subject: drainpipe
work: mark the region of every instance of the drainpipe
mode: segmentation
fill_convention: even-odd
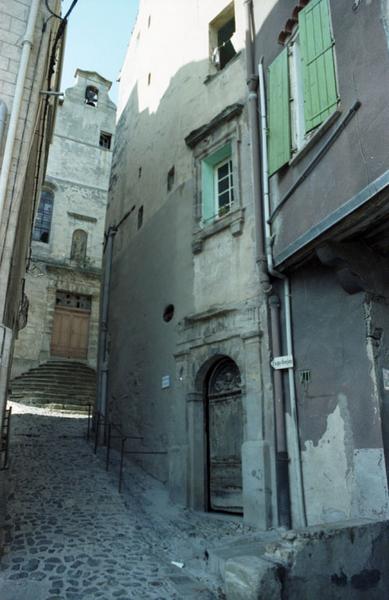
[[[113,245],[114,237],[117,232],[117,227],[109,227],[107,234],[105,251],[106,255],[104,274],[104,278],[102,290],[101,311],[101,320],[99,346],[98,375],[98,382],[97,405],[98,411],[105,416],[107,412],[108,373],[108,324],[109,302],[109,295],[112,267]]]
[[[291,526],[291,519],[289,481],[289,461],[286,434],[285,423],[284,391],[282,371],[274,368],[273,373],[274,398],[276,429],[276,460],[278,516],[279,525],[289,529]],[[269,299],[271,319],[272,349],[273,356],[282,356],[280,314],[281,303],[278,296],[273,293]]]
[[[0,224],[2,219],[12,160],[13,152],[24,89],[30,55],[33,44],[34,34],[40,2],[40,0],[32,0],[31,6],[26,29],[22,44],[22,51],[16,83],[15,90],[10,117],[0,176]]]
[[[258,119],[258,96],[257,92],[258,84],[258,77],[255,73],[254,62],[254,50],[251,32],[252,16],[252,0],[245,0],[246,10],[246,26],[245,43],[246,65],[246,80],[248,88],[248,112],[250,135],[251,161],[252,165],[251,171],[254,202],[255,228],[256,260],[259,272],[260,289],[268,294],[271,289],[264,251],[264,227],[262,217],[261,200],[261,183],[259,134]]]
[[[0,99],[0,150],[1,148],[4,134],[5,130],[7,115],[7,107],[4,101]]]
[[[272,354],[277,357],[280,353],[280,331],[278,315],[278,310],[279,303],[274,295],[269,298],[272,288],[269,276],[276,274],[269,269],[269,262],[265,253],[265,241],[264,237],[265,227],[262,210],[261,167],[261,157],[259,137],[258,102],[258,77],[255,73],[254,60],[254,49],[252,33],[252,0],[245,0],[246,10],[246,72],[248,91],[248,109],[250,136],[253,193],[254,199],[255,222],[256,259],[259,272],[260,293],[264,293],[267,302],[270,307],[271,321],[272,325],[270,342],[272,347]],[[280,371],[274,370],[273,377],[275,411],[274,409],[276,436],[276,461],[278,524],[290,529],[290,508],[288,462],[285,432],[283,398],[282,375]]]
[[[288,277],[274,269],[272,246],[273,240],[270,223],[270,203],[267,140],[267,123],[265,91],[263,65],[262,60],[258,66],[260,98],[261,144],[262,170],[262,192],[265,229],[266,256],[268,272],[273,276],[283,280],[283,284],[286,342],[286,349],[288,357],[293,357],[293,345],[290,284]],[[296,481],[296,512],[298,521],[296,525],[302,527],[306,526],[306,517],[298,426],[297,406],[295,388],[294,367],[290,366],[288,370],[288,381],[292,428],[291,449],[295,457],[295,467],[293,471],[293,476]],[[287,443],[284,420],[285,408],[278,405],[279,400],[276,395],[277,445],[277,449],[280,453],[280,472],[285,470],[285,452],[287,448]],[[279,310],[276,299],[269,303],[272,311],[272,334],[273,356],[279,356],[281,352],[280,335],[280,323]],[[274,384],[280,394],[278,386],[282,386],[282,376],[281,371],[274,369]],[[279,505],[285,506],[286,498],[280,501]]]

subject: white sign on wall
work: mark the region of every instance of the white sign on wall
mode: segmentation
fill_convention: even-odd
[[[383,380],[384,390],[388,391],[389,389],[389,369],[387,369],[383,368]]]
[[[170,375],[166,375],[162,377],[161,384],[161,388],[164,389],[169,388],[171,384],[170,377]]]
[[[272,361],[271,362],[271,366],[276,370],[293,368],[294,365],[293,356],[289,355],[286,355],[282,356],[274,357]]]

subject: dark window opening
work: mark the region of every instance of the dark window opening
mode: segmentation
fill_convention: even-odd
[[[232,18],[223,26],[219,29],[218,34],[218,45],[220,56],[220,69],[223,69],[228,62],[235,56],[236,52],[231,41],[231,38],[235,31],[235,20],[236,19]]]
[[[151,15],[149,15],[148,20],[148,28],[150,28],[151,22]]]
[[[89,296],[69,292],[65,291],[61,291],[57,290],[56,295],[56,305],[61,306],[73,308],[77,308],[90,311],[91,307],[91,297]]]
[[[143,223],[143,220],[144,210],[143,206],[141,206],[138,211],[137,222],[137,226],[138,230],[142,227]]]
[[[169,171],[167,177],[167,189],[169,192],[173,188],[175,177],[175,167],[173,166]]]
[[[149,73],[148,76],[148,85],[150,85],[151,81],[151,73]]]
[[[237,54],[233,44],[233,37],[236,29],[235,24],[234,7],[232,3],[220,13],[212,22],[209,29],[210,39],[210,54],[211,60],[215,67],[220,70],[224,68],[231,59]]]
[[[104,132],[100,132],[100,136],[99,143],[100,147],[107,149],[110,149],[111,147],[111,143],[112,135],[108,133]]]
[[[139,167],[138,172],[138,178],[141,178],[142,174],[142,167]]]
[[[54,195],[51,191],[43,190],[41,194],[40,201],[33,231],[32,239],[39,242],[48,243],[49,241],[52,217]]]
[[[164,309],[163,316],[163,320],[166,322],[170,322],[172,319],[174,315],[174,311],[175,311],[174,305],[170,304]]]
[[[97,106],[98,98],[98,93],[99,93],[97,88],[93,86],[87,86],[85,93],[85,103],[90,106],[96,107]]]

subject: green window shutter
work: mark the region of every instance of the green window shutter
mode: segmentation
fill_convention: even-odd
[[[299,27],[301,55],[303,72],[305,129],[306,133],[319,125],[336,110],[338,99],[333,48],[334,44],[331,26],[328,0],[312,0],[299,14]]]
[[[203,160],[201,167],[202,189],[202,222],[205,224],[209,223],[215,215],[214,181],[214,169],[207,161]]]
[[[291,155],[290,106],[289,83],[288,52],[285,48],[277,57],[269,67],[268,102],[268,145],[269,175],[273,174],[282,166],[289,161]]]

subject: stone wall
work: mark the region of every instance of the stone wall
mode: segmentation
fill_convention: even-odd
[[[89,296],[91,300],[87,361],[90,366],[96,367],[97,353],[100,277],[108,185],[115,126],[115,106],[111,101],[108,94],[111,83],[96,73],[78,70],[76,85],[66,90],[64,99],[58,106],[56,126],[50,151],[44,188],[50,191],[54,196],[52,219],[48,241],[32,241],[32,259],[26,281],[26,293],[30,301],[28,325],[19,334],[15,349],[13,372],[14,376],[51,358],[51,342],[57,290]],[[71,256],[73,233],[81,229],[87,236],[85,256]],[[85,102],[85,92],[88,85],[98,89],[98,99],[96,107]],[[107,148],[100,145],[100,133],[111,134],[111,147]]]
[[[173,1],[166,4],[143,0],[121,74],[116,136],[111,178],[107,223],[111,226],[121,223],[114,238],[109,321],[109,408],[115,422],[120,422],[127,434],[144,436],[137,458],[148,471],[168,484],[173,501],[203,510],[207,507],[207,461],[204,451],[204,389],[209,370],[218,358],[228,356],[236,362],[241,373],[243,396],[244,445],[242,449],[244,514],[247,521],[265,528],[276,521],[273,459],[273,418],[270,397],[269,365],[266,356],[267,343],[259,315],[254,240],[254,215],[251,182],[250,140],[247,119],[244,45],[245,8],[242,2],[234,3],[236,30],[234,42],[237,53],[224,69],[218,71],[211,61],[210,36],[212,27],[229,4],[221,0],[215,2]],[[201,161],[226,143],[230,144],[234,179],[234,206],[230,213],[206,226],[201,222],[202,183]],[[174,305],[174,315],[170,323],[163,320],[164,309]],[[174,166],[174,182],[168,184],[168,175]],[[139,226],[139,210],[143,212],[143,224]],[[157,450],[160,454],[141,454]]]

